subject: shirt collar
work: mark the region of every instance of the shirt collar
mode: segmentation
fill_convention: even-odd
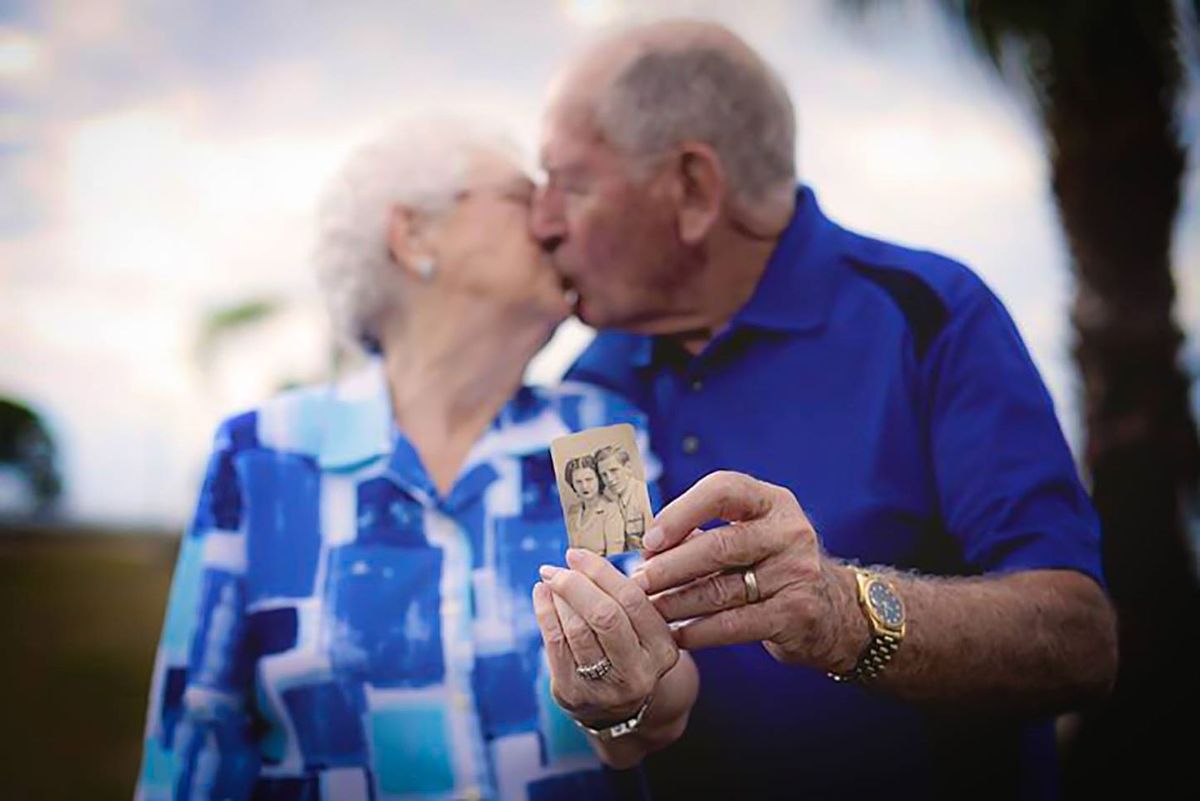
[[[838,227],[823,214],[811,189],[801,185],[796,194],[795,207],[791,221],[781,237],[750,300],[734,317],[732,324],[795,332],[815,329],[824,324],[830,307],[836,263],[839,256],[841,244]]]
[[[633,366],[637,368],[649,367],[653,360],[654,344],[654,337],[647,335],[639,335],[633,346],[630,356],[630,361]]]
[[[802,185],[797,190],[793,216],[780,238],[750,299],[734,316],[730,327],[749,327],[790,332],[814,331],[825,323],[831,303],[836,273],[835,266],[840,254],[840,229],[823,214],[811,189]],[[642,335],[632,348],[631,361],[635,367],[647,367],[655,361],[656,337]]]
[[[393,451],[392,420],[386,379],[381,360],[372,359],[363,369],[338,381],[331,389],[322,413],[322,434],[317,456],[319,466],[324,469],[351,468]]]

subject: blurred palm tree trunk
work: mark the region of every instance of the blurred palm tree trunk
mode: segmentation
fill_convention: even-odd
[[[1176,127],[1176,104],[1184,87],[1175,16],[1169,1],[1063,3],[1046,13],[1058,15],[1033,70],[1050,153],[1053,189],[1078,282],[1072,318],[1076,333],[1075,355],[1082,377],[1087,441],[1085,459],[1091,473],[1093,497],[1104,525],[1104,565],[1120,618],[1122,659],[1118,683],[1109,706],[1091,713],[1067,754],[1067,790],[1074,797],[1111,788],[1114,778],[1138,776],[1165,787],[1187,782],[1192,772],[1188,756],[1196,739],[1169,734],[1163,722],[1175,716],[1191,721],[1200,710],[1196,676],[1200,646],[1200,597],[1185,517],[1200,475],[1200,449],[1189,412],[1187,380],[1178,365],[1182,335],[1171,314],[1176,292],[1171,271],[1171,241],[1187,158]]]
[[[1172,717],[1188,725],[1200,714],[1200,594],[1186,516],[1195,499],[1200,468],[1200,447],[1188,403],[1188,382],[1177,363],[1183,336],[1172,315],[1175,291],[1171,270],[1171,243],[1187,156],[1178,133],[1177,108],[1185,84],[1183,18],[1196,16],[1168,0],[938,0],[941,6],[997,69],[1028,91],[1044,132],[1055,198],[1076,281],[1074,355],[1082,377],[1086,438],[1085,463],[1091,475],[1093,497],[1103,523],[1105,574],[1120,617],[1121,667],[1113,698],[1104,708],[1086,711],[1064,755],[1066,796],[1084,798],[1113,787],[1120,778],[1136,778],[1145,789],[1190,786],[1195,737],[1168,732]],[[879,0],[848,0],[856,7],[877,5]]]

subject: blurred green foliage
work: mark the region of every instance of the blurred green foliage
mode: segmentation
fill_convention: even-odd
[[[30,486],[34,507],[27,512],[35,515],[44,514],[52,510],[61,493],[62,486],[58,469],[55,444],[49,430],[38,414],[25,404],[15,399],[0,397],[0,464],[13,466]]]
[[[252,298],[210,310],[204,317],[201,323],[196,347],[198,360],[202,364],[206,364],[223,339],[233,332],[248,329],[272,317],[281,311],[284,305],[280,301],[270,298]]]

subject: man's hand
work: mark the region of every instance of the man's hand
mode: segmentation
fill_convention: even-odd
[[[709,474],[661,511],[644,540],[647,561],[634,579],[649,594],[661,593],[652,602],[668,621],[690,620],[674,632],[681,647],[690,649],[760,640],[778,661],[840,671],[850,669],[868,640],[867,626],[857,606],[854,578],[848,569],[823,554],[815,531],[792,492],[739,473],[721,472]],[[750,604],[747,582],[743,574],[752,568],[760,598]],[[729,524],[706,532],[697,527],[716,518]]]
[[[840,673],[850,670],[869,641],[869,629],[859,606],[853,571],[823,553],[811,524],[790,491],[728,471],[708,475],[663,510],[644,539],[647,561],[634,578],[667,620],[689,620],[674,632],[682,648],[761,641],[776,659]],[[960,710],[968,705],[1013,714],[1053,714],[1103,697],[1111,690],[1117,660],[1115,616],[1102,588],[1090,577],[1072,570],[1034,569],[988,576],[934,577],[887,573],[903,600],[911,627],[896,657],[874,685],[896,697],[915,702],[948,703]],[[748,584],[741,575],[749,567],[755,572],[759,601],[748,604]],[[715,518],[730,524],[704,532],[695,528]]]

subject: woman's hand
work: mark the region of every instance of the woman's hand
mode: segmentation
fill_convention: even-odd
[[[586,550],[573,548],[566,553],[570,569],[542,566],[542,581],[533,590],[534,611],[543,637],[551,673],[551,691],[557,703],[572,717],[593,728],[602,728],[633,717],[680,658],[680,652],[668,626],[641,588],[605,559]],[[694,691],[683,712],[690,709]]]

